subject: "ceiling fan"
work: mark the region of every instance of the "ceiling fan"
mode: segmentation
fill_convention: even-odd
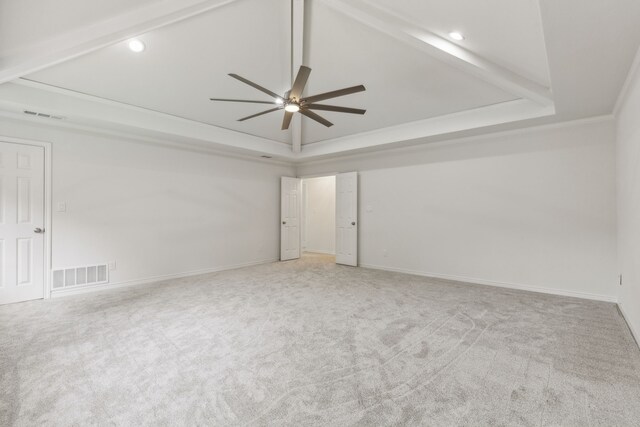
[[[273,98],[273,101],[246,100],[210,98],[213,101],[238,102],[277,105],[274,108],[239,119],[238,121],[244,121],[265,114],[283,109],[285,110],[284,118],[282,124],[282,130],[288,129],[293,116],[297,112],[322,124],[328,128],[334,124],[310,110],[317,110],[356,114],[364,115],[367,110],[322,104],[316,104],[316,102],[343,96],[364,91],[366,90],[364,86],[360,85],[302,98],[302,94],[305,87],[311,71],[309,67],[301,66],[290,91],[281,96],[263,87],[236,74],[231,73],[230,76],[267,94]]]

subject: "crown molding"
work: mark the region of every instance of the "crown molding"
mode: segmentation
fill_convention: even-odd
[[[235,131],[188,119],[144,108],[23,79],[0,85],[0,109],[15,113],[20,113],[25,110],[34,110],[68,117],[57,123],[72,123],[83,126],[117,131],[130,134],[173,140],[187,140],[210,144],[218,148],[226,147],[232,150],[241,150],[258,154],[266,154],[279,158],[291,159],[293,155],[288,144]]]
[[[355,151],[377,149],[418,143],[425,138],[443,138],[452,133],[553,115],[555,111],[553,106],[542,106],[532,101],[521,99],[370,131],[304,145],[300,153],[293,152],[288,144],[148,109],[24,79],[0,85],[0,108],[7,112],[20,113],[25,110],[34,110],[68,117],[58,123],[79,125],[85,128],[103,129],[154,139],[203,144],[207,144],[216,149],[226,149],[261,155],[265,154],[281,160],[298,161],[330,155],[340,155]]]
[[[312,158],[333,155],[337,153],[344,154],[354,151],[376,148],[380,149],[420,143],[429,138],[438,137],[442,138],[449,134],[519,121],[552,116],[555,112],[555,108],[551,106],[544,107],[529,100],[521,99],[515,100],[413,122],[384,128],[376,130],[305,145],[297,160],[302,161]]]
[[[496,138],[532,134],[532,133],[566,129],[602,123],[615,123],[615,118],[612,114],[604,115],[566,121],[531,125],[514,129],[500,130],[474,135],[445,139],[439,139],[433,141],[409,144],[402,146],[391,146],[373,151],[366,151],[347,153],[337,156],[325,156],[299,160],[295,165],[298,167],[313,165],[330,164],[338,160],[350,160],[375,158],[381,156],[386,156],[397,153],[417,153],[445,145],[466,144],[464,143],[475,142],[479,143]],[[321,173],[313,175],[305,176],[306,177],[323,176],[330,175],[330,173]]]
[[[294,163],[289,159],[273,158],[265,158],[259,153],[254,153],[241,150],[233,150],[229,148],[221,148],[197,141],[182,140],[178,142],[160,136],[154,137],[133,134],[133,133],[61,121],[48,121],[44,119],[28,116],[23,114],[4,111],[0,109],[0,118],[20,124],[67,132],[81,133],[98,137],[115,138],[130,142],[198,153],[225,157],[261,163],[267,163],[277,165],[290,166]],[[10,135],[1,134],[6,137]]]

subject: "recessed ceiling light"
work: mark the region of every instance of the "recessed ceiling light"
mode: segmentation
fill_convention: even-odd
[[[461,33],[457,32],[452,32],[448,35],[453,39],[457,41],[461,41],[465,39],[465,38]]]
[[[288,112],[290,112],[294,113],[299,111],[300,109],[299,105],[298,105],[294,103],[290,103],[285,106],[285,110]]]
[[[128,41],[128,46],[130,50],[137,53],[141,52],[145,50],[145,44],[141,41],[138,39],[132,39]]]
[[[276,104],[281,105],[285,102],[284,101],[282,98],[276,98],[275,101]]]

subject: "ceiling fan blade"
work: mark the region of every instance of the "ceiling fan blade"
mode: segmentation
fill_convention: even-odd
[[[308,117],[322,124],[327,127],[330,127],[334,124],[315,113],[314,112],[303,109],[302,109],[298,111],[307,117]]]
[[[343,113],[360,114],[362,115],[365,114],[366,110],[353,108],[336,106],[320,104],[305,104],[304,108],[310,109],[339,112]]]
[[[324,93],[312,96],[303,99],[301,100],[307,103],[311,103],[328,99],[333,98],[339,97],[355,93],[361,92],[367,89],[362,85],[361,85],[351,87]]]
[[[238,80],[259,90],[269,95],[274,98],[279,99],[281,98],[281,96],[276,94],[273,92],[267,89],[240,76],[236,74],[231,73],[228,75]]]
[[[281,109],[281,107],[277,107],[272,109],[271,109],[255,114],[239,119],[237,120],[240,121],[244,121],[261,115],[276,111]]]
[[[290,92],[288,98],[299,99],[301,98],[303,91],[309,77],[311,70],[310,68],[305,66],[301,66],[298,71],[297,75]]]
[[[249,100],[229,99],[210,98],[211,101],[215,101],[234,102],[250,103],[265,104],[276,104],[276,102],[274,101],[267,101]]]
[[[281,130],[287,130],[289,127],[294,113],[286,111],[285,112],[284,118],[283,120]]]

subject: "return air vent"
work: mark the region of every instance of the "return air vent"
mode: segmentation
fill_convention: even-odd
[[[57,290],[75,287],[87,286],[108,283],[108,269],[107,264],[102,264],[98,265],[60,269],[54,270],[52,280],[52,289]]]
[[[65,117],[61,116],[53,115],[45,113],[28,110],[24,110],[23,113],[32,116],[61,120],[65,119]]]

